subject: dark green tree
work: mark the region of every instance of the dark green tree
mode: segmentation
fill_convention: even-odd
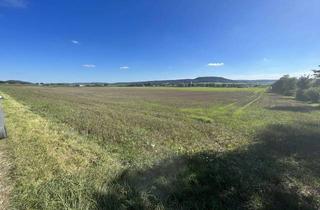
[[[320,96],[320,88],[318,87],[313,87],[308,89],[307,89],[305,93],[306,96],[308,100],[313,102],[315,103],[319,102]]]
[[[298,89],[302,89],[302,90],[310,88],[312,85],[312,79],[308,76],[302,76],[298,79],[297,83],[297,87]]]
[[[290,75],[286,75],[282,77],[272,85],[272,92],[274,92],[280,94],[289,96],[294,95],[296,90],[297,84],[297,79],[293,77],[288,76]]]
[[[320,69],[316,69],[311,71],[315,72],[314,73],[314,77],[315,79],[313,85],[315,87],[320,87]],[[319,66],[320,68],[320,65]]]
[[[299,100],[304,101],[308,101],[309,99],[307,95],[306,94],[306,90],[307,90],[312,87],[313,83],[313,79],[308,76],[302,76],[298,79],[297,84],[296,99]]]

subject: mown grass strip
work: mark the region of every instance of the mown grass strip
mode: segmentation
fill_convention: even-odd
[[[8,143],[14,165],[13,176],[15,183],[12,195],[12,207],[15,209],[90,209],[95,208],[94,194],[107,180],[114,176],[121,168],[120,164],[109,154],[100,149],[98,145],[91,143],[65,126],[59,125],[49,121],[30,111],[26,106],[22,105],[7,95],[3,94],[6,99],[3,104],[6,115],[6,124],[9,136]]]
[[[4,140],[0,140],[0,210],[5,210],[8,208],[9,204],[9,199],[10,193],[12,189],[12,183],[10,179],[9,173],[12,167],[12,165],[9,159],[8,154],[7,142]]]

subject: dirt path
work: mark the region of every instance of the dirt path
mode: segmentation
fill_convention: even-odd
[[[11,165],[8,158],[7,147],[7,142],[4,140],[0,140],[0,210],[4,210],[8,209],[9,205],[9,196],[11,189],[9,176],[9,172]]]

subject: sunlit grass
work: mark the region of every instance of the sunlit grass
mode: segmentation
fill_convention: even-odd
[[[62,125],[58,125],[47,120],[29,111],[28,108],[18,103],[6,94],[5,96],[4,106],[6,113],[6,124],[9,135],[8,142],[13,156],[15,186],[13,192],[12,204],[15,208],[22,209],[79,209],[94,208],[95,204],[91,197],[97,188],[98,183],[103,184],[108,178],[119,170],[120,166],[116,160],[96,145],[89,142],[84,142],[84,138]]]
[[[320,185],[319,167],[320,157],[316,150],[320,149],[319,128],[320,111],[312,106],[265,93],[263,89],[252,89],[233,93],[230,88],[218,89],[208,93],[207,89],[197,88],[197,92],[186,88],[48,88],[1,86],[0,90],[7,93],[4,105],[7,116],[7,124],[10,137],[9,142],[15,166],[14,173],[16,183],[13,193],[13,207],[20,209],[184,209],[244,209],[301,208],[316,209],[320,204],[318,189]]]

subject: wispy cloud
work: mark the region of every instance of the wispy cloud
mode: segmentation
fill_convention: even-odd
[[[125,66],[121,66],[120,69],[125,70],[130,68],[131,67]]]
[[[80,42],[76,40],[71,40],[72,43],[77,45],[81,43]]]
[[[207,65],[210,67],[219,67],[224,66],[224,63],[222,62],[218,63],[208,63]]]
[[[269,59],[265,57],[264,56],[263,61],[266,62],[267,62],[271,60]]]
[[[0,0],[0,7],[7,7],[22,8],[26,8],[27,6],[27,1],[25,0]]]
[[[89,68],[95,68],[97,66],[93,64],[83,64],[82,67]]]

